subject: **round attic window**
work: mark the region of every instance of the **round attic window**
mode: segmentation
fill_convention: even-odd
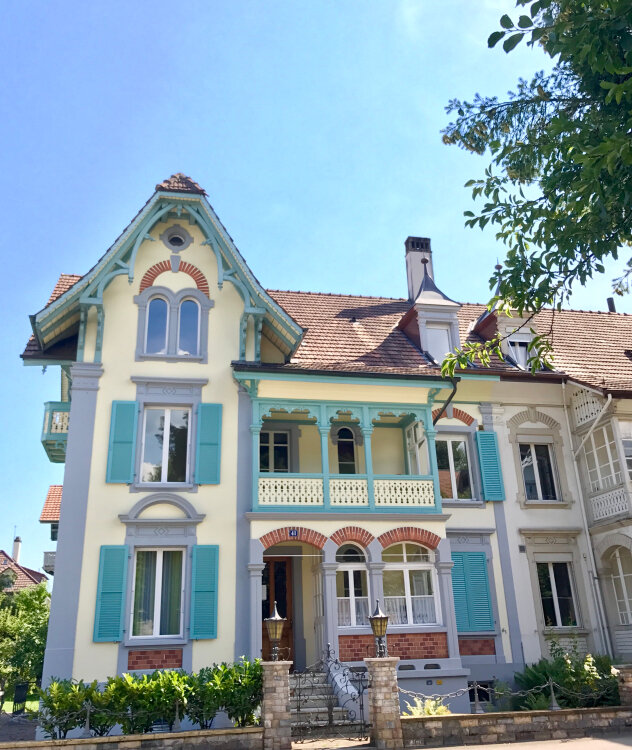
[[[187,248],[193,241],[193,239],[186,229],[176,224],[165,230],[160,236],[161,241],[172,251],[177,253]]]

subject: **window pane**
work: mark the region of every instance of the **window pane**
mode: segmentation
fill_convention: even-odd
[[[269,458],[270,452],[268,442],[269,437],[267,433],[261,433],[260,438],[260,472],[267,472],[270,470],[269,463]]]
[[[288,433],[284,432],[274,432],[274,442],[275,446],[288,446]]]
[[[403,544],[397,544],[390,547],[385,550],[382,556],[383,560],[389,562],[404,562]]]
[[[182,578],[182,551],[163,551],[163,558],[160,623],[160,635],[178,635],[180,631]]]
[[[534,445],[542,495],[542,500],[557,500],[556,493],[549,445]]]
[[[339,431],[339,438],[337,447],[338,455],[339,473],[344,474],[355,474],[355,445],[353,439],[343,438],[340,437],[342,433],[347,433],[351,434],[350,430],[345,429]]]
[[[337,597],[349,597],[349,590],[348,579],[349,571],[336,571],[336,577]]]
[[[383,584],[385,597],[392,596],[405,596],[404,579],[404,572],[399,570],[385,570],[383,573]]]
[[[364,554],[356,547],[352,545],[345,545],[338,550],[336,554],[336,561],[343,563],[364,563],[365,559]]]
[[[273,449],[274,463],[274,472],[289,472],[289,453],[287,445],[275,445]]]
[[[390,624],[395,625],[407,624],[408,622],[404,584],[404,575],[403,571],[395,571],[385,570],[383,574],[384,598],[385,613],[389,615],[389,620]]]
[[[444,440],[436,440],[436,452],[439,475],[441,498],[448,499],[453,497],[452,483],[449,464],[448,449],[448,443]]]
[[[429,561],[430,558],[428,550],[416,544],[407,543],[405,546],[406,558],[407,562],[424,562]]]
[[[367,579],[366,571],[359,570],[352,571],[354,587],[354,593],[355,597],[364,597],[368,596],[368,592]]]
[[[575,626],[577,623],[570,579],[569,563],[552,563],[557,592],[557,596],[561,622],[557,624],[563,626]]]
[[[168,460],[167,482],[187,482],[187,459],[189,410],[172,409],[170,412],[170,434]]]
[[[629,477],[632,478],[632,439],[626,439],[622,440],[624,452],[626,462],[626,466]]]
[[[185,300],[180,304],[179,319],[179,347],[178,354],[187,354],[193,356],[197,356],[199,351],[198,337],[199,321],[199,307],[196,301],[190,300]]]
[[[548,563],[537,563],[537,572],[544,617],[544,622],[547,627],[555,626],[558,624],[556,618]]]
[[[132,636],[153,636],[153,628],[155,595],[156,551],[137,551],[136,556],[136,564]]]
[[[472,499],[467,451],[466,441],[458,440],[451,441],[457,493],[458,499]]]
[[[520,457],[523,477],[524,481],[526,498],[528,500],[539,500],[538,495],[532,456],[531,444],[520,444]]]
[[[146,349],[146,353],[155,354],[166,352],[167,322],[168,309],[167,304],[164,300],[157,298],[151,300],[148,307],[147,318]]]
[[[430,570],[410,570],[410,580],[411,596],[428,596],[433,594],[432,580]]]
[[[161,409],[147,409],[145,412],[145,425],[144,448],[143,460],[141,468],[141,482],[161,482],[162,457],[165,415],[165,411]]]

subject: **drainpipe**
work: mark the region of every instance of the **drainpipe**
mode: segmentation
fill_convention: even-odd
[[[595,558],[586,513],[585,504],[578,464],[578,456],[581,449],[598,424],[612,400],[612,395],[608,394],[607,400],[603,408],[595,420],[591,428],[573,454],[573,465],[576,483],[580,494],[580,503],[583,529],[587,539],[588,545],[589,569],[589,574],[591,578],[593,593],[602,641],[609,656],[614,657],[613,651],[607,624]],[[565,381],[562,381],[563,401],[565,418],[569,437],[572,447],[572,436],[566,396]]]
[[[432,421],[433,427],[443,415],[456,393],[458,383],[461,378],[449,378],[453,389],[452,391],[443,405],[438,412],[436,416]]]

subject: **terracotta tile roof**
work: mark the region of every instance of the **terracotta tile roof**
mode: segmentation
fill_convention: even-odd
[[[10,569],[15,575],[15,579],[13,585],[3,590],[9,592],[14,592],[22,589],[31,587],[48,580],[47,575],[18,564],[4,550],[0,550],[0,575]]]
[[[44,505],[39,519],[41,523],[55,523],[59,522],[63,485],[51,485],[48,490]]]
[[[166,180],[156,185],[156,191],[163,192],[181,192],[207,195],[206,191],[197,183],[189,177],[181,173],[176,173]]]
[[[67,291],[83,277],[75,274],[63,274],[62,272],[53,290],[47,303],[49,305]]]

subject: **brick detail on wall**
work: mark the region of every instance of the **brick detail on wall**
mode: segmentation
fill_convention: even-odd
[[[195,282],[198,289],[208,297],[210,297],[209,285],[203,273],[197,267],[190,263],[182,261],[180,264],[178,272],[183,272],[189,275]],[[169,261],[161,261],[148,269],[141,280],[139,291],[142,292],[149,287],[153,285],[154,281],[162,274],[171,270],[171,265]]]
[[[282,542],[292,541],[295,542],[304,542],[322,550],[327,541],[327,537],[320,533],[313,530],[302,527],[284,527],[270,532],[259,538],[265,549]]]
[[[412,527],[400,527],[386,532],[378,537],[378,540],[384,549],[399,542],[416,542],[425,546],[431,549],[436,549],[441,540],[441,538],[435,534],[424,529]]]
[[[433,632],[431,633],[394,633],[387,634],[387,647],[389,656],[398,657],[402,659],[439,659],[448,658],[447,634],[443,632]],[[371,635],[339,635],[339,658],[341,662],[352,661],[359,661],[367,657],[375,657],[375,638]]]
[[[453,408],[453,418],[459,420],[469,426],[474,422],[474,418],[462,410],[457,408]],[[432,413],[432,417],[434,420],[439,413],[440,409],[435,409]],[[444,414],[442,418],[446,416]]]
[[[336,545],[340,546],[346,542],[355,542],[363,547],[367,547],[375,538],[374,536],[364,529],[356,526],[348,526],[338,530],[332,534],[330,538]]]
[[[140,649],[128,651],[128,670],[147,670],[177,668],[182,668],[182,649]]]
[[[461,656],[495,655],[495,642],[494,638],[479,638],[459,637],[459,648]]]

